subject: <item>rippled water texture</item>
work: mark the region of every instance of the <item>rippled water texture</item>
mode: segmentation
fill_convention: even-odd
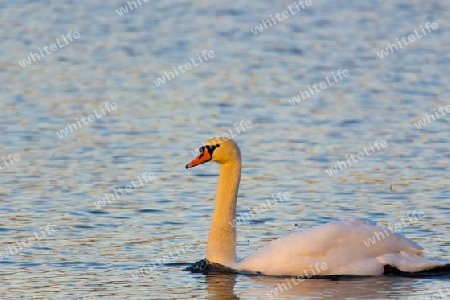
[[[450,171],[450,115],[446,116],[438,109],[450,105],[450,3],[446,1],[316,1],[295,13],[294,1],[219,1],[142,1],[121,17],[116,10],[129,4],[125,1],[17,1],[5,1],[0,12],[0,88],[1,94],[0,191],[0,266],[2,299],[216,299],[268,299],[268,291],[286,282],[286,278],[262,276],[190,274],[181,270],[189,263],[204,259],[219,167],[210,163],[188,171],[183,168],[198,147],[210,137],[232,132],[243,153],[243,171],[237,212],[244,213],[280,192],[290,192],[291,198],[259,214],[238,228],[238,257],[243,256],[286,233],[346,218],[369,218],[384,226],[394,226],[409,214],[422,212],[424,216],[400,228],[401,233],[423,245],[429,257],[450,259],[449,237]],[[278,295],[282,299],[430,299],[432,295],[450,294],[450,279],[427,279],[392,277],[379,277],[338,280],[307,280]],[[380,58],[379,52],[417,30],[422,37]],[[361,152],[363,158],[328,175],[329,168]],[[294,106],[288,102],[301,91],[311,93]],[[287,18],[270,27],[268,21],[287,10]],[[387,146],[366,155],[376,141],[386,141]],[[132,275],[143,266],[155,266],[136,279]],[[265,20],[267,28],[256,35],[251,31]],[[439,25],[425,34],[421,33],[427,22]],[[251,126],[236,134],[241,123],[251,122]],[[323,82],[327,85],[314,93],[309,90]],[[154,83],[167,74],[171,80]],[[346,70],[349,76],[332,77]],[[426,122],[419,130],[416,125],[419,120]],[[435,122],[427,113],[440,117]]]

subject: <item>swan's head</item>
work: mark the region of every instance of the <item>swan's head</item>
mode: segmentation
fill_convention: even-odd
[[[200,147],[199,150],[200,154],[196,158],[186,165],[186,169],[191,168],[204,163],[211,161],[221,164],[225,164],[231,161],[240,160],[240,156],[241,157],[239,148],[233,140],[224,138],[212,138],[206,142],[204,146]]]

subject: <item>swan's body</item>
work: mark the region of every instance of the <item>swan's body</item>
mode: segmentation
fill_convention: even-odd
[[[429,260],[423,256],[422,248],[413,241],[382,227],[370,224],[362,220],[334,222],[306,230],[295,232],[275,240],[269,244],[243,259],[238,261],[236,257],[236,229],[232,225],[236,215],[236,204],[241,172],[241,156],[239,148],[232,140],[222,139],[210,139],[204,147],[200,148],[200,154],[185,168],[190,168],[211,160],[221,164],[215,207],[208,239],[206,254],[206,260],[240,271],[259,272],[266,275],[286,275],[301,276],[324,275],[382,275],[385,265],[390,265],[404,272],[415,272],[447,265],[446,261]],[[367,246],[368,240],[374,238],[377,232],[377,239],[375,243]]]
[[[382,275],[384,270],[384,265],[391,265],[405,272],[415,272],[436,267],[446,262],[431,261],[423,257],[422,248],[414,242],[400,235],[391,232],[379,226],[370,225],[363,221],[358,220],[354,221],[345,221],[333,222],[306,230],[295,232],[278,239],[247,257],[240,262],[234,265],[235,269],[253,271],[257,270],[264,274],[271,275],[301,275],[305,276],[316,275]],[[375,233],[384,234],[385,238],[381,238],[368,247],[364,243],[369,238],[373,238]],[[317,265],[323,266],[324,266],[317,269]]]

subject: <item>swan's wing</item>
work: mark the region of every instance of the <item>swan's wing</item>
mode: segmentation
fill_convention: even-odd
[[[423,257],[423,248],[414,242],[385,228],[360,220],[355,221],[344,221],[334,222],[313,228],[292,233],[274,241],[247,257],[237,264],[236,269],[263,273],[269,275],[291,275],[295,276],[326,275],[383,275],[384,265],[391,265],[404,272],[413,272],[446,264],[442,261],[431,261]]]

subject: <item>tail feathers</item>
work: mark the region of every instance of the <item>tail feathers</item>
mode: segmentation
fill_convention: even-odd
[[[398,268],[390,265],[385,265],[384,268],[384,275],[392,275],[410,277],[421,278],[425,277],[444,276],[449,276],[450,278],[450,263],[442,266],[438,266],[427,270],[423,270],[416,272],[407,272],[399,270]]]
[[[384,274],[390,274],[406,276],[410,275],[414,277],[420,276],[439,275],[450,275],[450,261],[440,260],[431,260],[421,256],[409,253],[401,252],[400,253],[383,255],[384,256],[377,257],[377,260],[384,265]]]

